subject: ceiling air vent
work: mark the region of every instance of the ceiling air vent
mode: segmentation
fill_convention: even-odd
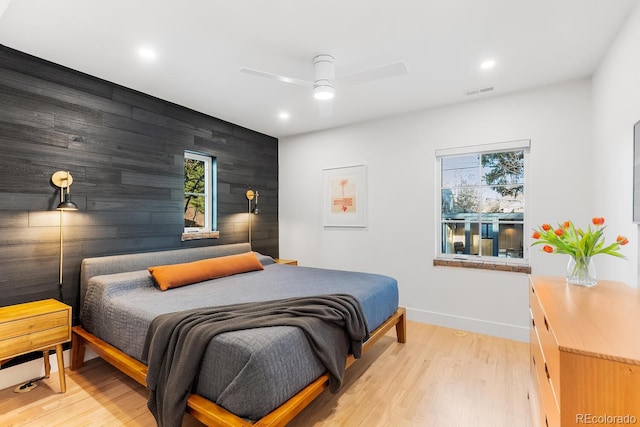
[[[494,90],[494,88],[492,85],[491,87],[487,87],[471,90],[467,91],[464,93],[466,96],[470,96],[485,93],[490,92]]]

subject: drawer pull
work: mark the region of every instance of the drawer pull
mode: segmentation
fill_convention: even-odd
[[[543,317],[545,327],[547,331],[549,331],[549,327],[548,322],[546,318],[546,316]]]
[[[549,427],[547,416],[545,414],[545,423],[546,427]]]
[[[547,364],[545,363],[544,367],[546,376],[549,381],[550,379],[550,373],[549,373]]]
[[[535,320],[534,318],[531,318],[532,323],[532,327],[534,328],[536,327]]]
[[[536,364],[535,355],[532,354],[532,361],[534,366],[538,366]]]

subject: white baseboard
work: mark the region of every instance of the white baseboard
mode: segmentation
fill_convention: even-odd
[[[13,388],[26,382],[32,379],[44,376],[44,363],[42,357],[14,366],[0,370],[0,389]],[[49,357],[51,368],[51,377],[55,372],[57,377],[58,367],[56,354],[52,353]],[[68,368],[70,363],[70,350],[65,350],[63,353],[64,366]],[[84,361],[86,361],[94,358],[98,356],[90,350],[86,348]]]
[[[524,342],[529,342],[529,328],[515,325],[508,324],[458,316],[443,313],[407,308],[407,319],[423,323],[427,323],[445,327],[494,336],[502,338]]]

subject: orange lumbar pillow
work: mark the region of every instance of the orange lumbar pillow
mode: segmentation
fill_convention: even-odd
[[[257,257],[253,252],[247,252],[242,254],[219,257],[185,263],[150,267],[148,269],[159,288],[164,291],[168,289],[231,275],[246,272],[264,269]]]

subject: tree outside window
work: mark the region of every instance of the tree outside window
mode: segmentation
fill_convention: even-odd
[[[186,151],[184,159],[184,222],[185,232],[204,232],[213,230],[215,226],[214,208],[213,204],[214,200],[213,188],[214,176],[213,171],[215,164],[213,157]]]

